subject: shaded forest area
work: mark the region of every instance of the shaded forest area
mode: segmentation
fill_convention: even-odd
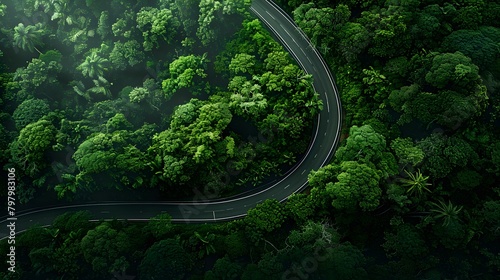
[[[250,210],[245,218],[227,223],[200,225],[171,224],[168,214],[161,215],[144,225],[119,221],[90,223],[88,214],[80,212],[59,217],[51,228],[34,228],[19,236],[20,273],[0,276],[6,279],[110,279],[114,273],[125,273],[141,279],[153,279],[158,276],[167,279],[497,279],[500,275],[500,189],[499,92],[500,68],[500,5],[496,1],[468,0],[435,1],[431,0],[389,1],[316,1],[276,1],[291,14],[328,62],[340,88],[344,111],[344,134],[348,136],[336,153],[330,164],[310,174],[308,192],[290,197],[284,205],[270,199]],[[122,128],[136,120],[114,112],[106,117],[99,131],[92,136],[123,153],[131,138],[156,134],[150,146],[137,149],[146,156],[149,149],[161,150],[175,146],[175,139],[189,135],[200,136],[196,120],[203,114],[212,115],[211,106],[219,106],[234,115],[239,115],[261,128],[281,125],[280,114],[257,121],[253,113],[265,115],[258,106],[249,111],[233,104],[251,99],[256,105],[263,99],[254,93],[257,86],[269,105],[281,98],[263,94],[279,84],[264,81],[281,81],[274,76],[282,74],[291,60],[281,61],[283,51],[269,36],[258,22],[249,19],[222,50],[213,67],[230,79],[228,88],[243,90],[225,94],[211,88],[209,99],[193,101],[179,107],[188,112],[198,108],[201,114],[186,120],[172,116],[169,127],[139,129],[143,134]],[[60,135],[56,114],[40,113],[40,117],[19,131],[15,143],[31,131],[41,131],[39,135]],[[237,136],[223,135],[223,122],[206,127],[205,131],[219,133],[220,141],[209,142],[205,147],[217,158],[228,156],[229,136],[236,142]],[[157,93],[163,97],[167,88],[177,85],[178,74],[168,70]],[[16,79],[6,71],[2,76],[7,93],[17,96],[22,86],[9,88]],[[129,96],[137,96],[143,102],[154,105],[154,90],[143,94],[141,89]],[[1,98],[12,110],[4,118],[16,120],[14,112],[21,100]],[[183,163],[179,169],[169,171],[168,179],[184,180]],[[188,38],[197,41],[190,46],[203,46],[206,39],[193,36],[211,33],[204,30]],[[81,183],[94,173],[78,165]],[[207,71],[194,71],[193,80],[206,83],[202,73],[209,75]],[[284,140],[288,144],[301,139],[288,131]],[[190,61],[201,62],[206,51],[202,48]],[[318,103],[312,110],[300,111],[301,116],[314,115],[320,107]],[[207,154],[193,150],[189,156],[204,160]],[[92,134],[83,130],[82,134],[71,134],[87,140]],[[195,91],[201,87],[194,82],[184,87]],[[209,1],[214,8],[227,2]],[[42,82],[50,86],[53,79],[46,77]],[[87,59],[80,55],[76,68]],[[8,254],[5,242],[0,254]],[[224,150],[214,143],[226,143]],[[170,157],[181,152],[173,149]],[[307,90],[309,100],[315,95]],[[56,142],[49,142],[42,151]],[[5,144],[12,138],[3,137]],[[82,164],[89,157],[81,157]],[[83,102],[79,94],[74,97]]]

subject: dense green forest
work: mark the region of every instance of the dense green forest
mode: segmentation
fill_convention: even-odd
[[[309,174],[309,188],[303,193],[291,196],[284,204],[270,199],[249,210],[246,217],[228,223],[198,224],[172,224],[169,214],[162,214],[144,224],[121,221],[89,222],[91,215],[85,212],[69,213],[59,217],[50,228],[35,227],[18,236],[16,243],[18,256],[17,273],[7,273],[7,263],[0,273],[0,279],[118,279],[125,274],[141,279],[495,279],[500,276],[500,120],[500,4],[492,0],[320,1],[275,1],[291,15],[327,61],[339,86],[344,115],[343,140],[330,164]],[[296,162],[309,143],[314,117],[323,107],[307,76],[248,10],[249,1],[182,0],[135,1],[49,0],[0,1],[1,30],[1,157],[6,167],[17,167],[19,180],[19,198],[26,202],[43,194],[52,194],[62,200],[81,200],[99,190],[156,190],[172,198],[190,195],[193,187],[202,184],[221,196],[235,193],[240,186],[260,184],[269,174],[278,174]],[[256,141],[244,131],[260,131],[269,141]],[[0,255],[8,254],[8,242],[1,242]]]
[[[212,193],[220,195],[229,194],[238,186],[259,184],[267,176],[295,163],[297,156],[304,152],[310,140],[313,119],[323,106],[310,84],[311,77],[306,75],[248,12],[249,1],[233,1],[214,5],[213,1],[112,1],[105,4],[91,1],[8,1],[3,13],[21,15],[20,18],[3,16],[2,25],[4,58],[6,66],[3,74],[2,121],[2,160],[18,170],[17,197],[24,204],[42,192],[65,200],[89,198],[97,191],[130,189],[155,191],[168,199],[193,195],[193,188],[202,185]],[[41,22],[29,24],[18,23],[23,14]],[[256,135],[245,131],[258,131],[266,141],[254,141]]]

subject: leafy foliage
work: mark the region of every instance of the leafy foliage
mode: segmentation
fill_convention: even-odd
[[[379,204],[382,192],[379,186],[380,175],[376,171],[365,164],[361,164],[355,161],[345,161],[340,165],[341,169],[341,173],[337,177],[338,182],[327,184],[326,189],[327,193],[332,197],[332,204],[334,208],[353,211],[358,207],[365,211],[374,210]]]
[[[245,218],[245,223],[247,226],[247,233],[252,241],[256,242],[260,241],[260,240],[265,233],[269,233],[279,228],[284,221],[285,217],[283,213],[283,207],[278,201],[274,200],[267,200],[260,204],[254,208],[250,210]]]
[[[169,67],[170,78],[163,81],[162,86],[163,90],[167,97],[171,97],[174,93],[180,89],[185,88],[193,91],[194,94],[198,94],[202,92],[203,88],[201,83],[202,79],[208,77],[205,71],[206,63],[206,55],[200,56],[191,55],[189,56],[181,56],[170,64]]]
[[[47,164],[44,158],[45,154],[51,147],[55,139],[56,129],[50,121],[42,119],[29,124],[21,130],[19,135],[15,141],[11,143],[10,149],[12,154],[12,161],[30,176],[35,177]]]
[[[192,266],[192,261],[190,257],[181,246],[177,240],[173,239],[165,239],[154,244],[146,251],[145,256],[140,265],[139,271],[140,271],[141,278],[148,279],[153,279],[160,274],[169,279],[182,279]]]
[[[423,191],[432,192],[426,187],[432,185],[432,184],[426,182],[429,178],[429,176],[423,176],[419,169],[415,174],[411,173],[409,173],[406,169],[405,172],[408,176],[408,178],[401,178],[400,180],[406,188],[407,187],[408,187],[407,192],[411,194],[421,195],[425,192]]]
[[[495,279],[498,273],[499,202],[500,147],[498,143],[500,6],[491,0],[421,1],[330,1],[276,0],[308,36],[336,76],[343,108],[342,142],[332,161],[309,175],[307,192],[291,196],[285,203],[265,201],[252,208],[244,219],[226,223],[189,225],[175,224],[167,213],[144,223],[127,221],[89,222],[93,217],[83,213],[61,216],[48,228],[34,227],[17,237],[17,274],[0,273],[0,279],[108,279],[121,273],[147,279],[160,276],[166,279],[331,279],[401,279],[414,278],[437,279]],[[149,192],[169,198],[192,195],[193,186],[211,198],[255,185],[299,160],[309,143],[313,122],[324,106],[311,85],[313,77],[302,71],[262,24],[247,10],[252,1],[184,0],[133,1],[3,0],[0,6],[1,25],[4,36],[0,70],[2,118],[0,137],[4,161],[19,172],[16,190],[17,200],[24,203],[36,194],[88,200],[95,192],[112,197],[120,190]],[[0,242],[0,254],[8,255],[10,243]]]
[[[101,77],[107,69],[106,64],[107,66],[108,60],[105,58],[100,57],[98,53],[94,50],[85,58],[84,62],[81,63],[77,68],[83,75],[92,78],[97,77]]]
[[[129,246],[128,238],[125,233],[113,229],[109,224],[103,223],[94,229],[87,232],[87,233],[82,239],[81,246],[85,259],[92,264],[94,270],[100,272],[105,271],[109,272],[116,271],[119,267],[119,258],[123,252],[126,252]]]
[[[50,109],[49,104],[45,100],[37,99],[30,99],[24,101],[18,106],[14,112],[13,117],[16,123],[16,128],[21,129],[25,127],[29,124],[38,121],[42,117],[49,113]]]
[[[163,39],[164,42],[169,43],[172,41],[176,33],[175,30],[181,26],[178,20],[169,9],[160,9],[149,7],[143,7],[137,14],[136,20],[139,28],[142,32],[144,40],[143,45],[145,51],[149,51],[159,47],[159,40]]]
[[[36,45],[41,45],[42,43],[41,39],[44,34],[44,31],[41,24],[25,26],[23,23],[19,23],[14,29],[14,33],[13,40],[15,46],[19,47],[24,50],[27,50],[31,52],[35,50],[39,53],[41,53],[36,47]]]
[[[144,60],[145,56],[141,49],[141,45],[135,40],[130,40],[123,43],[120,41],[116,41],[114,44],[113,50],[111,51],[109,59],[113,67],[123,70],[127,68],[128,65],[132,67],[140,63]]]

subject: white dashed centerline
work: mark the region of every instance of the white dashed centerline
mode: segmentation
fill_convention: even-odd
[[[268,12],[270,11],[266,11],[267,14],[274,20],[276,20],[272,14],[270,13]]]

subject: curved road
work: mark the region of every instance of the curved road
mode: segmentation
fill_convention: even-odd
[[[301,67],[314,78],[313,85],[323,101],[324,108],[318,116],[317,126],[313,136],[313,141],[306,154],[293,170],[274,184],[263,190],[243,196],[214,201],[206,200],[201,194],[190,202],[122,202],[100,203],[64,206],[25,211],[16,213],[16,232],[19,233],[36,224],[44,226],[51,225],[55,217],[69,211],[77,211],[86,210],[91,212],[96,219],[124,219],[134,221],[145,221],[160,213],[169,213],[172,217],[174,222],[207,222],[231,220],[245,216],[247,211],[268,198],[284,201],[292,194],[303,190],[307,185],[307,177],[310,171],[319,169],[329,161],[340,138],[341,120],[341,109],[339,95],[333,78],[325,62],[303,33],[295,24],[290,17],[275,4],[267,0],[254,0],[251,6],[252,11],[275,35],[288,50]],[[7,225],[11,222],[5,215],[0,223],[0,239],[6,238],[10,234]]]

